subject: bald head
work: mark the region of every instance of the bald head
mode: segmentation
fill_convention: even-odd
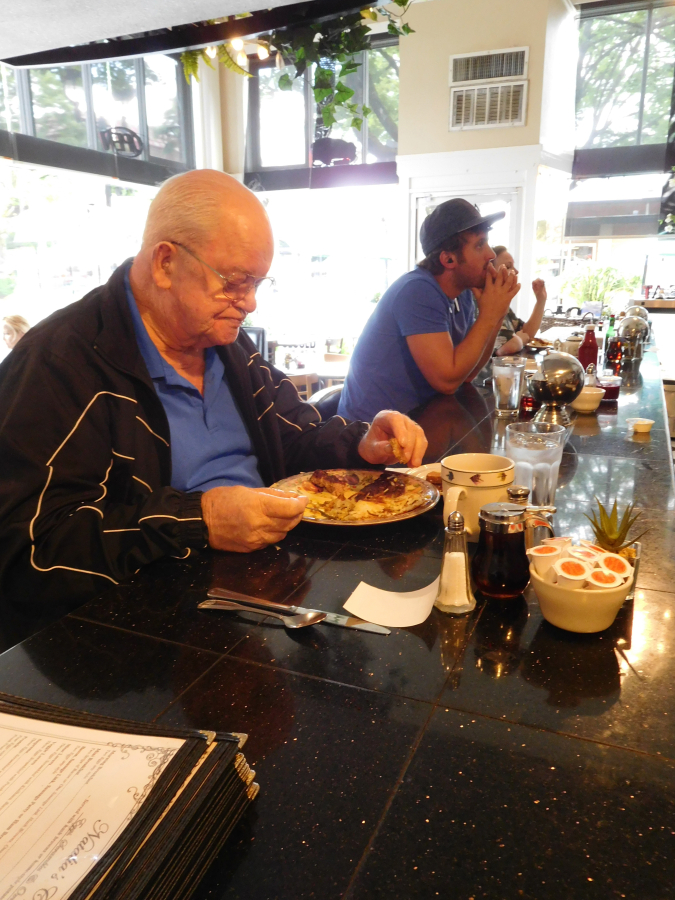
[[[132,290],[142,317],[157,347],[197,353],[208,347],[233,343],[246,315],[256,309],[255,283],[267,275],[272,261],[274,248],[271,227],[264,208],[255,195],[230,175],[211,170],[198,170],[173,177],[163,184],[150,206],[141,249],[134,260],[129,274]],[[236,281],[249,287],[242,291],[224,287]]]
[[[163,184],[150,206],[143,236],[142,252],[150,250],[160,241],[177,241],[197,251],[220,239],[230,240],[236,236],[247,242],[256,234],[259,240],[267,240],[270,233],[269,221],[263,206],[252,192],[231,176],[214,170],[197,170],[172,177]]]

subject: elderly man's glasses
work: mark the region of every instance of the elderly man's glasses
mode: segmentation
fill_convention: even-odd
[[[219,278],[222,284],[224,296],[230,299],[242,299],[252,291],[256,292],[263,283],[268,282],[273,285],[275,284],[275,279],[269,276],[261,278],[255,278],[254,276],[244,273],[236,273],[226,276],[217,271],[203,260],[187,247],[181,243],[176,241],[169,242],[179,247],[212,272]]]

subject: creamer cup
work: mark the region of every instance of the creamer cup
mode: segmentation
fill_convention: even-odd
[[[557,578],[557,584],[574,589],[582,588],[587,580],[592,568],[586,561],[568,557],[559,560],[553,564],[553,569],[555,570]]]
[[[572,537],[554,537],[552,538],[546,538],[542,540],[542,545],[553,545],[561,548],[561,558],[567,557],[569,549],[572,543]]]
[[[596,544],[590,541],[581,538],[580,543],[582,546],[592,550],[598,554],[603,554],[607,552],[603,548]]]
[[[531,548],[526,551],[537,573],[540,577],[545,578],[548,572],[556,561],[561,558],[562,551],[560,547],[551,545],[539,545],[539,546]]]
[[[587,562],[592,566],[598,565],[599,554],[587,547],[581,547],[573,546],[568,548],[568,557],[582,560]]]
[[[598,565],[605,570],[619,575],[624,581],[632,574],[632,567],[629,562],[617,554],[609,553],[605,553],[598,557]]]
[[[591,589],[600,590],[612,588],[620,586],[623,582],[623,578],[615,573],[599,568],[595,568],[589,575],[587,582],[587,586]]]

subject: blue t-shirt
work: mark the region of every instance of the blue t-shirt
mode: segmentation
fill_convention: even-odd
[[[405,413],[429,399],[437,393],[425,378],[410,353],[406,339],[409,335],[448,332],[455,346],[463,341],[475,320],[475,304],[470,290],[462,292],[457,299],[450,300],[441,289],[433,275],[420,267],[398,278],[385,292],[368,321],[352,355],[349,370],[341,396],[338,413],[347,419],[370,421],[382,409],[393,409]]]
[[[182,491],[204,491],[217,486],[242,485],[248,487],[260,487],[264,484],[257,469],[257,458],[253,454],[251,440],[225,378],[224,364],[213,347],[205,351],[204,395],[163,358],[149,336],[141,317],[126,273],[125,284],[138,346],[168,419],[171,437],[172,487]]]

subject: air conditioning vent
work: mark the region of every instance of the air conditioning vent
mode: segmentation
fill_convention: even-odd
[[[452,56],[450,60],[450,85],[510,79],[522,79],[527,78],[527,72],[529,48],[525,47],[506,50],[491,51],[475,54],[465,54]]]
[[[521,126],[525,124],[527,93],[527,81],[467,88],[452,88],[451,96],[450,130],[512,126]]]

